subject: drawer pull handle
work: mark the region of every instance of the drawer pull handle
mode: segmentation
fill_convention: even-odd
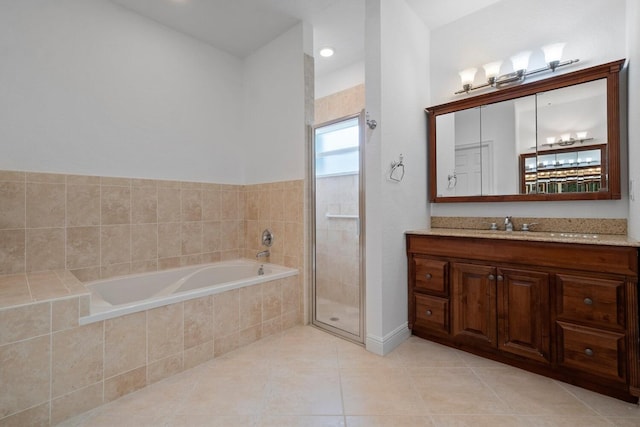
[[[495,276],[492,274],[491,273],[488,277],[489,280],[491,281],[495,280]]]
[[[426,279],[428,280],[432,278],[432,275],[429,273],[428,272],[425,276]]]
[[[501,275],[498,275],[497,278],[498,281],[503,281],[504,279],[505,278]]]
[[[586,355],[590,357],[594,355],[594,351],[592,349],[588,348],[586,348],[584,352],[585,354]]]
[[[585,305],[591,305],[593,304],[593,300],[590,298],[585,298],[583,302],[584,302]]]
[[[429,309],[427,310],[426,310],[425,314],[427,315],[425,316],[430,316],[434,313],[431,312],[433,311]]]

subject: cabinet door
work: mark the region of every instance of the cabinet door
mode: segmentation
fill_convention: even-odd
[[[500,350],[546,363],[550,362],[549,292],[549,274],[542,272],[513,269],[498,269],[497,275],[498,311],[498,346]]]
[[[455,342],[487,347],[496,347],[496,337],[497,329],[495,308],[496,294],[495,267],[460,263],[453,263],[452,268],[452,295],[451,299],[452,309],[452,334]]]

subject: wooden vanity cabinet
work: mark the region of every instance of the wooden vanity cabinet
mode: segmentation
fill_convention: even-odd
[[[409,268],[409,326],[414,335],[487,357],[629,401],[636,401],[640,395],[638,365],[638,248],[628,247],[476,238],[411,234],[407,234]]]

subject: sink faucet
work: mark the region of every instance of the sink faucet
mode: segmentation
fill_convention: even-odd
[[[505,227],[505,231],[510,232],[514,231],[513,230],[513,224],[512,219],[510,216],[506,216],[504,221]]]
[[[270,256],[270,252],[268,249],[266,250],[261,251],[256,254],[256,259],[258,259],[262,257],[268,257]]]

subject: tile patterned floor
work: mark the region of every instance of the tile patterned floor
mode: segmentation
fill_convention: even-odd
[[[268,338],[114,401],[63,423],[65,427],[92,426],[186,426],[339,427],[489,426],[496,427],[640,426],[640,411],[639,407],[423,340],[413,336],[386,357],[378,357],[355,345],[310,327],[296,327],[277,336]]]

